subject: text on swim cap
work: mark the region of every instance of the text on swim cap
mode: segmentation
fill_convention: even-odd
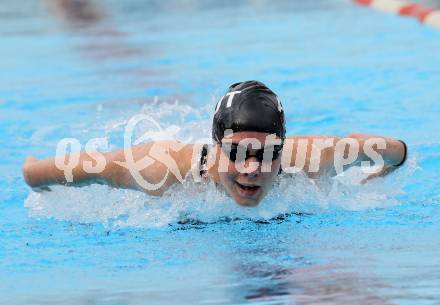
[[[232,102],[235,95],[242,92],[243,91],[233,91],[225,94],[219,101],[215,110],[215,112],[216,114],[219,109],[223,100],[226,96],[228,96],[227,105],[226,103],[226,108],[228,108],[232,106]]]

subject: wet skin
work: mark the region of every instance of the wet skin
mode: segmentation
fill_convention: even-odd
[[[226,162],[226,171],[218,170],[218,178],[220,183],[228,194],[239,204],[243,206],[256,206],[265,196],[272,186],[273,182],[277,176],[281,165],[281,154],[275,161],[269,161],[270,171],[262,170],[262,164],[267,161],[259,162],[255,156],[255,154],[258,149],[248,146],[250,156],[247,160],[232,162],[228,157],[226,152],[217,143],[216,147],[218,154],[217,163],[219,165],[214,168],[221,168],[221,163]],[[270,134],[259,132],[237,132],[223,138],[223,142],[227,141],[236,144],[245,139],[255,139],[259,141],[263,147],[265,145],[266,137]]]

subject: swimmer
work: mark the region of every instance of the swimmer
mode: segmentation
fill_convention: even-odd
[[[136,145],[131,148],[132,159],[144,165],[140,168],[127,161],[124,150],[92,154],[85,152],[67,155],[66,158],[77,158],[77,165],[72,169],[70,182],[62,170],[57,167],[55,158],[40,160],[28,156],[23,167],[23,173],[26,183],[36,191],[50,190],[49,185],[60,184],[71,186],[81,186],[94,183],[105,184],[113,187],[140,190],[152,195],[162,195],[172,185],[185,182],[189,177],[199,181],[212,181],[238,204],[244,206],[257,206],[268,192],[280,174],[293,174],[300,171],[304,173],[311,179],[340,174],[349,167],[370,164],[379,167],[374,171],[370,171],[364,182],[372,178],[385,175],[402,165],[406,159],[407,151],[406,144],[402,141],[390,138],[359,134],[352,134],[344,138],[334,136],[312,135],[286,137],[285,119],[283,107],[276,94],[262,83],[257,81],[246,81],[231,85],[226,93],[216,105],[212,128],[213,145],[187,144],[176,141],[158,141]],[[91,173],[82,166],[85,162],[96,164],[98,160],[97,155],[101,156],[105,162],[105,167],[100,173]]]

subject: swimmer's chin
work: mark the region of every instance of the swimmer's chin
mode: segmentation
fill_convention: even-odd
[[[247,203],[238,203],[238,202],[236,203],[243,207],[251,208],[255,207],[259,205],[259,202]]]
[[[239,205],[243,207],[254,207],[258,206],[261,200],[252,200],[240,198],[238,199],[234,199],[235,202]]]

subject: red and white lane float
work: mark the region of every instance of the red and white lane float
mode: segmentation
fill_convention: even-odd
[[[406,2],[398,0],[351,0],[358,4],[371,7],[375,9],[389,13],[416,18],[422,23],[435,28],[440,28],[440,10],[435,8],[428,7],[421,4],[411,3]]]

